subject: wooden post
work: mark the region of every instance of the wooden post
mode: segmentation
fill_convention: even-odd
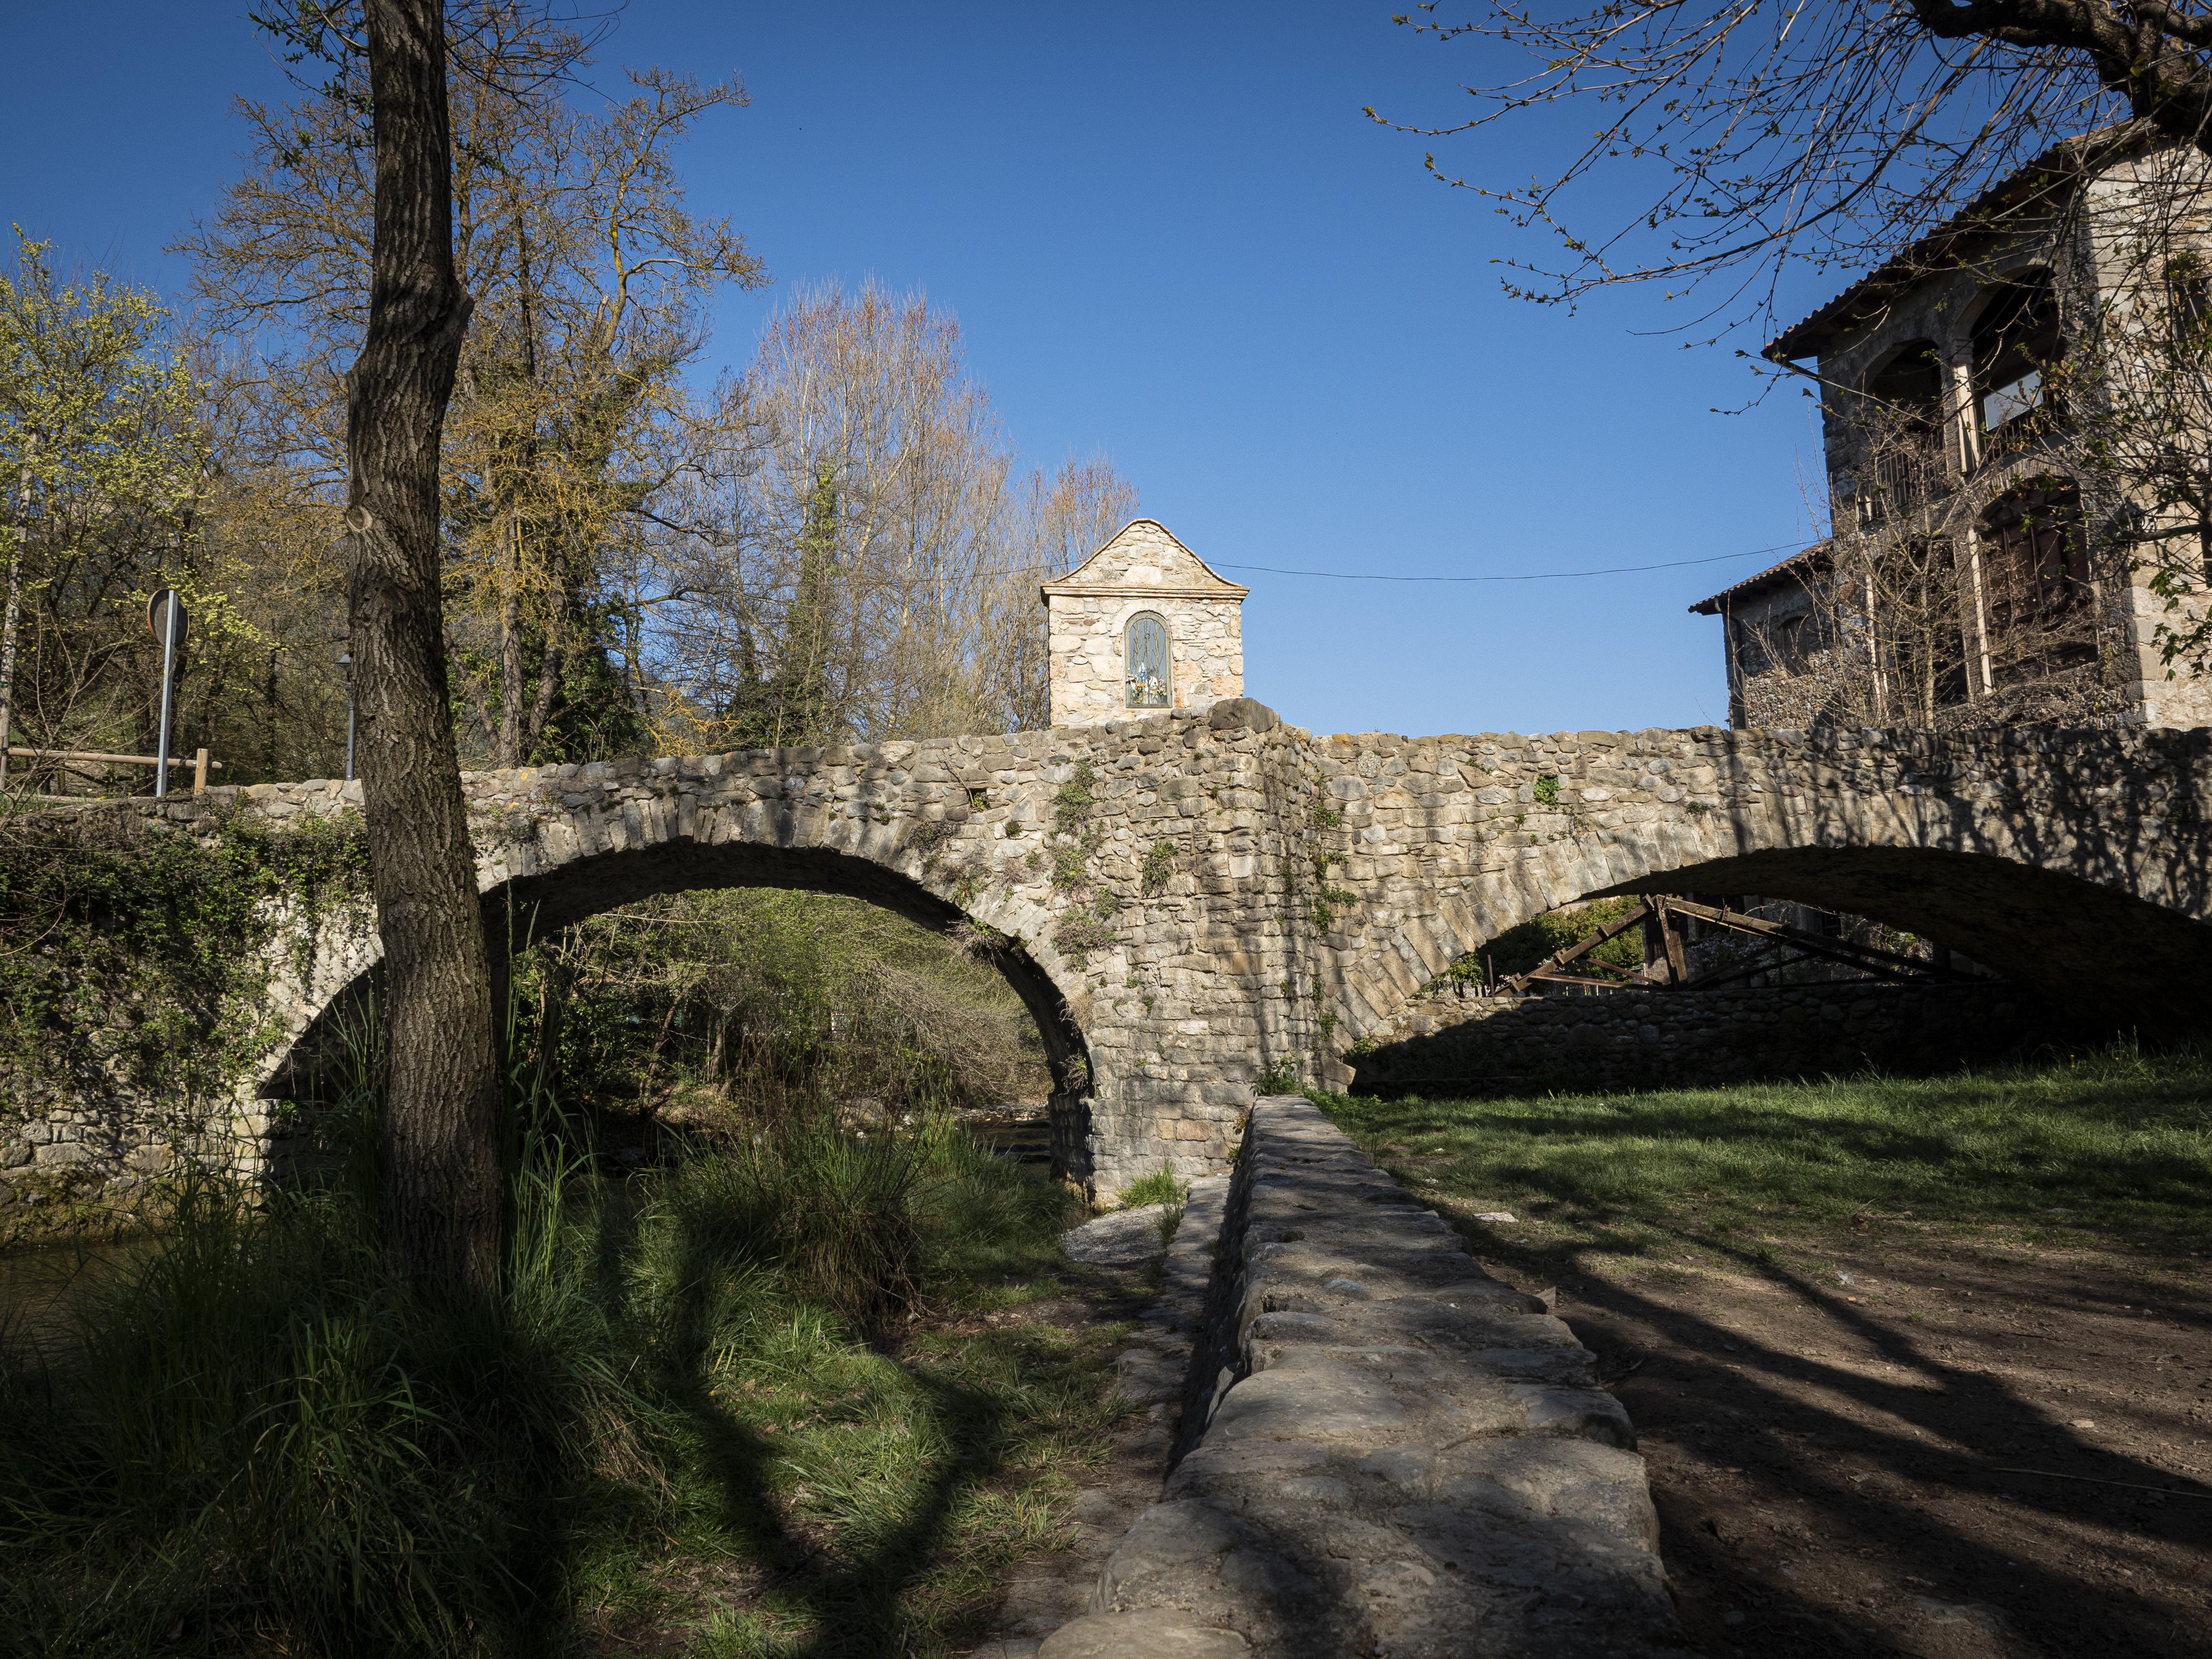
[[[207,786],[207,777],[209,768],[209,751],[204,746],[197,750],[194,763],[194,778],[193,791],[196,794],[204,793]]]
[[[1667,962],[1670,985],[1678,988],[1686,983],[1688,976],[1681,938],[1666,898],[1661,896],[1652,896],[1649,902],[1658,926]]]

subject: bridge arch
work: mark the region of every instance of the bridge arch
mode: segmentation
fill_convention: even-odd
[[[2070,1010],[2151,1037],[2211,1024],[2212,732],[2012,730],[1989,734],[1717,730],[1314,738],[1245,699],[1212,707],[1003,737],[641,761],[465,775],[479,883],[502,938],[511,908],[538,931],[650,894],[690,887],[771,884],[855,895],[934,927],[964,917],[1000,938],[1000,963],[1039,1024],[1063,1085],[1054,1097],[1054,1152],[1066,1174],[1111,1192],[1164,1165],[1194,1175],[1227,1162],[1257,1086],[1284,1073],[1338,1081],[1345,1052],[1431,1015],[1422,988],[1500,933],[1542,912],[1598,894],[1692,890],[1797,897],[1929,934]],[[267,1010],[282,1036],[254,1079],[283,1093],[298,1040],[375,961],[374,915],[359,902],[306,915],[273,946]],[[311,782],[115,806],[213,837],[231,813],[342,817],[360,798],[350,786]],[[281,1127],[247,1085],[221,1109],[243,1160]],[[117,1144],[155,1103],[116,1097]]]
[[[1636,893],[1735,892],[1792,899],[1872,918],[1943,943],[2089,1024],[2161,1036],[2212,1025],[2212,846],[2203,813],[2208,732],[2010,732],[1956,738],[1926,732],[1718,732],[1677,734],[1603,734],[1603,744],[1568,743],[1523,763],[1519,805],[1553,810],[1511,815],[1518,830],[1469,848],[1480,873],[1446,882],[1434,906],[1406,905],[1338,952],[1343,990],[1340,1019],[1354,1037],[1385,1042],[1437,975],[1459,955],[1548,910],[1595,897]],[[1624,768],[1622,749],[1649,750]],[[1534,799],[1539,779],[1553,802]]]
[[[1080,1015],[1062,987],[1075,967],[1038,923],[1035,795],[1051,778],[1006,767],[1007,740],[952,739],[938,744],[790,750],[467,775],[481,897],[496,959],[598,914],[659,894],[721,888],[764,887],[842,895],[871,902],[937,933],[968,926],[979,954],[998,969],[1032,1018],[1052,1076],[1055,1155],[1066,1168],[1085,1164],[1094,1061]],[[281,1000],[291,1012],[256,1091],[263,1099],[298,1097],[326,1065],[372,984],[382,952],[373,917],[364,902],[319,917],[313,940],[287,940],[278,957],[306,964]],[[1002,763],[965,782],[945,763],[972,750],[976,760]]]
[[[826,847],[787,847],[738,842],[705,846],[679,842],[606,853],[556,868],[497,882],[481,894],[497,973],[508,956],[591,917],[647,898],[672,893],[735,888],[766,888],[832,894],[861,899],[939,934],[974,923],[977,954],[994,966],[1018,997],[1036,1028],[1053,1081],[1054,1099],[1064,1113],[1090,1091],[1090,1059],[1085,1036],[1047,969],[1024,944],[897,869]],[[264,1097],[296,1096],[323,1065],[349,1014],[361,1006],[381,962],[380,942],[372,942],[352,963],[353,973],[309,1017],[261,1086]]]

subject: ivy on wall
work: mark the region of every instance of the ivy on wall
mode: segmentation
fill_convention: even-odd
[[[122,1092],[203,1099],[227,1091],[275,1036],[266,1000],[271,943],[286,916],[310,922],[333,904],[368,892],[367,842],[357,817],[280,828],[246,816],[230,817],[209,838],[119,812],[82,816],[30,815],[0,823],[0,1065],[13,1083],[4,1105],[18,1114],[40,1102]]]

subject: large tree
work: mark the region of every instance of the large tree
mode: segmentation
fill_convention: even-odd
[[[1885,256],[2059,141],[2103,132],[2106,144],[2134,143],[2146,132],[2212,151],[2212,13],[2198,0],[1642,0],[1580,9],[1492,0],[1478,15],[1455,22],[1432,3],[1395,21],[1437,40],[1474,49],[1464,120],[1413,121],[1404,110],[1370,117],[1435,138],[1467,138],[1508,118],[1535,118],[1558,136],[1566,161],[1521,183],[1468,173],[1431,152],[1427,164],[1437,179],[1486,197],[1514,222],[1552,234],[1556,256],[1508,258],[1510,287],[1533,299],[1571,301],[1606,284],[1656,282],[1671,292],[1705,288],[1705,316],[1722,322],[1771,321],[1778,278],[1794,263],[1851,269]],[[2061,153],[2068,167],[2094,155]]]
[[[630,72],[626,94],[601,103],[574,84],[593,41],[539,3],[458,0],[449,17],[456,268],[477,307],[460,360],[444,447],[446,592],[455,680],[471,757],[502,766],[633,750],[646,740],[635,695],[636,596],[622,583],[637,542],[653,533],[653,505],[714,434],[717,405],[694,395],[685,378],[706,342],[706,307],[719,289],[765,281],[764,269],[726,219],[690,210],[673,159],[702,116],[745,102],[735,81],[709,86],[656,68]],[[210,316],[253,331],[264,368],[266,452],[332,477],[342,465],[340,374],[365,318],[371,193],[367,67],[349,45],[356,0],[301,0],[279,21],[314,71],[300,76],[300,96],[282,104],[240,102],[252,138],[246,172],[184,242]]]
[[[366,0],[362,14],[374,143],[374,234],[365,343],[347,378],[349,600],[361,725],[360,764],[386,971],[390,1059],[383,1177],[385,1246],[396,1268],[419,1290],[488,1300],[497,1290],[501,1257],[499,1095],[489,957],[451,719],[441,580],[441,434],[472,307],[453,264],[443,0]]]

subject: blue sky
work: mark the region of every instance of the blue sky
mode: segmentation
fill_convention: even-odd
[[[762,319],[794,284],[834,279],[921,288],[961,318],[973,362],[1025,453],[1043,463],[1103,451],[1140,488],[1145,508],[1213,562],[1371,574],[1493,575],[1660,563],[1797,544],[1809,533],[1804,489],[1819,458],[1812,407],[1792,392],[1730,416],[1757,386],[1731,347],[1689,350],[1665,331],[1686,319],[1654,292],[1624,292],[1571,313],[1504,297],[1492,258],[1547,251],[1422,172],[1423,141],[1374,127],[1361,106],[1447,119],[1479,61],[1393,27],[1386,3],[823,3],[769,8],[632,0],[601,55],[610,90],[627,62],[744,76],[753,106],[710,120],[684,158],[694,205],[734,217],[777,281],[721,307],[715,352],[742,362]],[[1683,607],[1779,555],[1595,580],[1454,585],[1324,580],[1243,571],[1248,690],[1316,731],[1467,732],[1684,725],[1725,720],[1717,623]],[[0,114],[0,201],[8,216],[76,258],[173,293],[185,274],[162,246],[213,203],[244,141],[231,99],[283,94],[282,75],[238,5],[122,0],[0,9],[0,58],[23,67]],[[1525,178],[1588,122],[1579,116],[1450,151],[1452,165],[1498,179]]]

